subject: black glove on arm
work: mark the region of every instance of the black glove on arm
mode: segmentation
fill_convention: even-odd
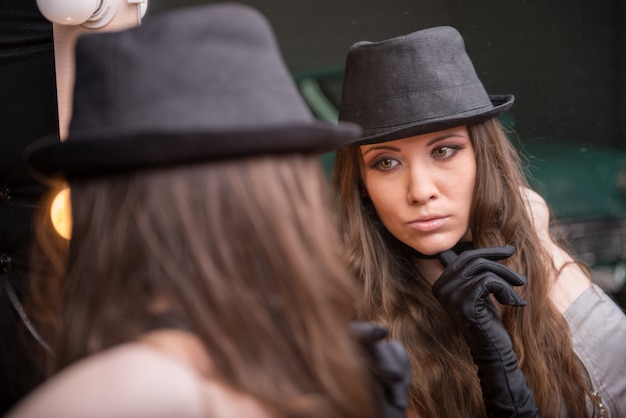
[[[407,396],[410,383],[410,363],[409,358],[404,348],[399,342],[384,340],[389,333],[385,328],[365,322],[355,321],[351,323],[350,331],[366,352],[370,360],[370,368],[375,380],[380,413],[379,418],[406,418]]]
[[[465,250],[458,256],[451,249],[439,254],[439,259],[446,269],[432,287],[433,294],[458,326],[470,348],[474,363],[478,366],[478,373],[488,416],[502,418],[514,417],[521,418],[540,417],[533,393],[527,385],[524,375],[518,367],[518,361],[510,338],[500,318],[496,308],[490,299],[490,293],[502,304],[512,306],[523,306],[527,303],[513,290],[512,286],[520,286],[526,283],[525,277],[497,262],[512,255],[514,251],[513,246],[507,245],[503,247]]]

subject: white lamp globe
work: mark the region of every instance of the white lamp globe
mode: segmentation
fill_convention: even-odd
[[[79,25],[85,22],[91,18],[101,5],[102,0],[37,0],[37,5],[42,14],[50,21],[56,23],[63,25]]]

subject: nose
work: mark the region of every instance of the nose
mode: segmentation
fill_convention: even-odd
[[[437,189],[434,176],[429,170],[422,167],[421,168],[413,166],[410,171],[407,188],[407,200],[409,204],[423,204],[429,201],[437,198]]]

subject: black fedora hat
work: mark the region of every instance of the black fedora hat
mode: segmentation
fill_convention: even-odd
[[[26,152],[27,162],[37,176],[45,180],[51,178],[81,178],[147,168],[154,168],[262,153],[323,152],[340,147],[360,133],[359,126],[350,123],[330,124],[315,119],[300,95],[284,63],[272,30],[264,16],[251,7],[233,2],[175,9],[146,18],[140,26],[118,32],[95,33],[82,35],[76,43],[76,75],[73,100],[73,111],[67,139],[61,142],[58,137],[38,141]]]
[[[383,142],[464,125],[479,123],[503,113],[512,106],[514,99],[513,95],[488,95],[477,75],[471,61],[466,52],[464,41],[456,28],[441,26],[427,29],[379,42],[362,41],[352,45],[347,56],[339,119],[359,124],[363,130],[362,136],[350,144],[363,144]]]

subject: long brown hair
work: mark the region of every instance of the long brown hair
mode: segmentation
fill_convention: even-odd
[[[274,416],[305,417],[371,417],[377,412],[372,397],[374,391],[356,343],[348,335],[349,322],[354,318],[354,287],[330,208],[329,185],[315,156],[268,156],[117,176],[71,183],[73,228],[66,270],[55,279],[46,276],[47,289],[62,289],[42,307],[49,307],[56,333],[54,337],[55,370],[114,345],[134,340],[149,330],[155,314],[151,301],[163,301],[202,340],[215,368],[213,377],[261,402]]]
[[[335,164],[334,184],[338,191],[340,224],[344,243],[361,292],[357,307],[360,318],[381,321],[389,327],[391,336],[403,342],[412,360],[412,384],[410,394],[410,408],[421,417],[443,416],[450,417],[486,417],[479,383],[469,350],[463,338],[432,294],[430,285],[415,267],[413,251],[390,234],[379,219],[370,199],[364,196],[360,173],[361,157],[357,145],[338,152]],[[518,292],[529,302],[525,308],[503,308],[502,319],[511,336],[520,365],[534,394],[542,417],[559,417],[564,406],[570,416],[588,416],[585,398],[588,394],[580,365],[572,347],[568,325],[549,298],[549,288],[558,272],[534,228],[521,188],[528,186],[519,157],[496,118],[468,127],[477,162],[477,176],[473,200],[471,227],[474,244],[477,248],[513,244],[517,252],[504,263],[526,276],[528,281]]]

